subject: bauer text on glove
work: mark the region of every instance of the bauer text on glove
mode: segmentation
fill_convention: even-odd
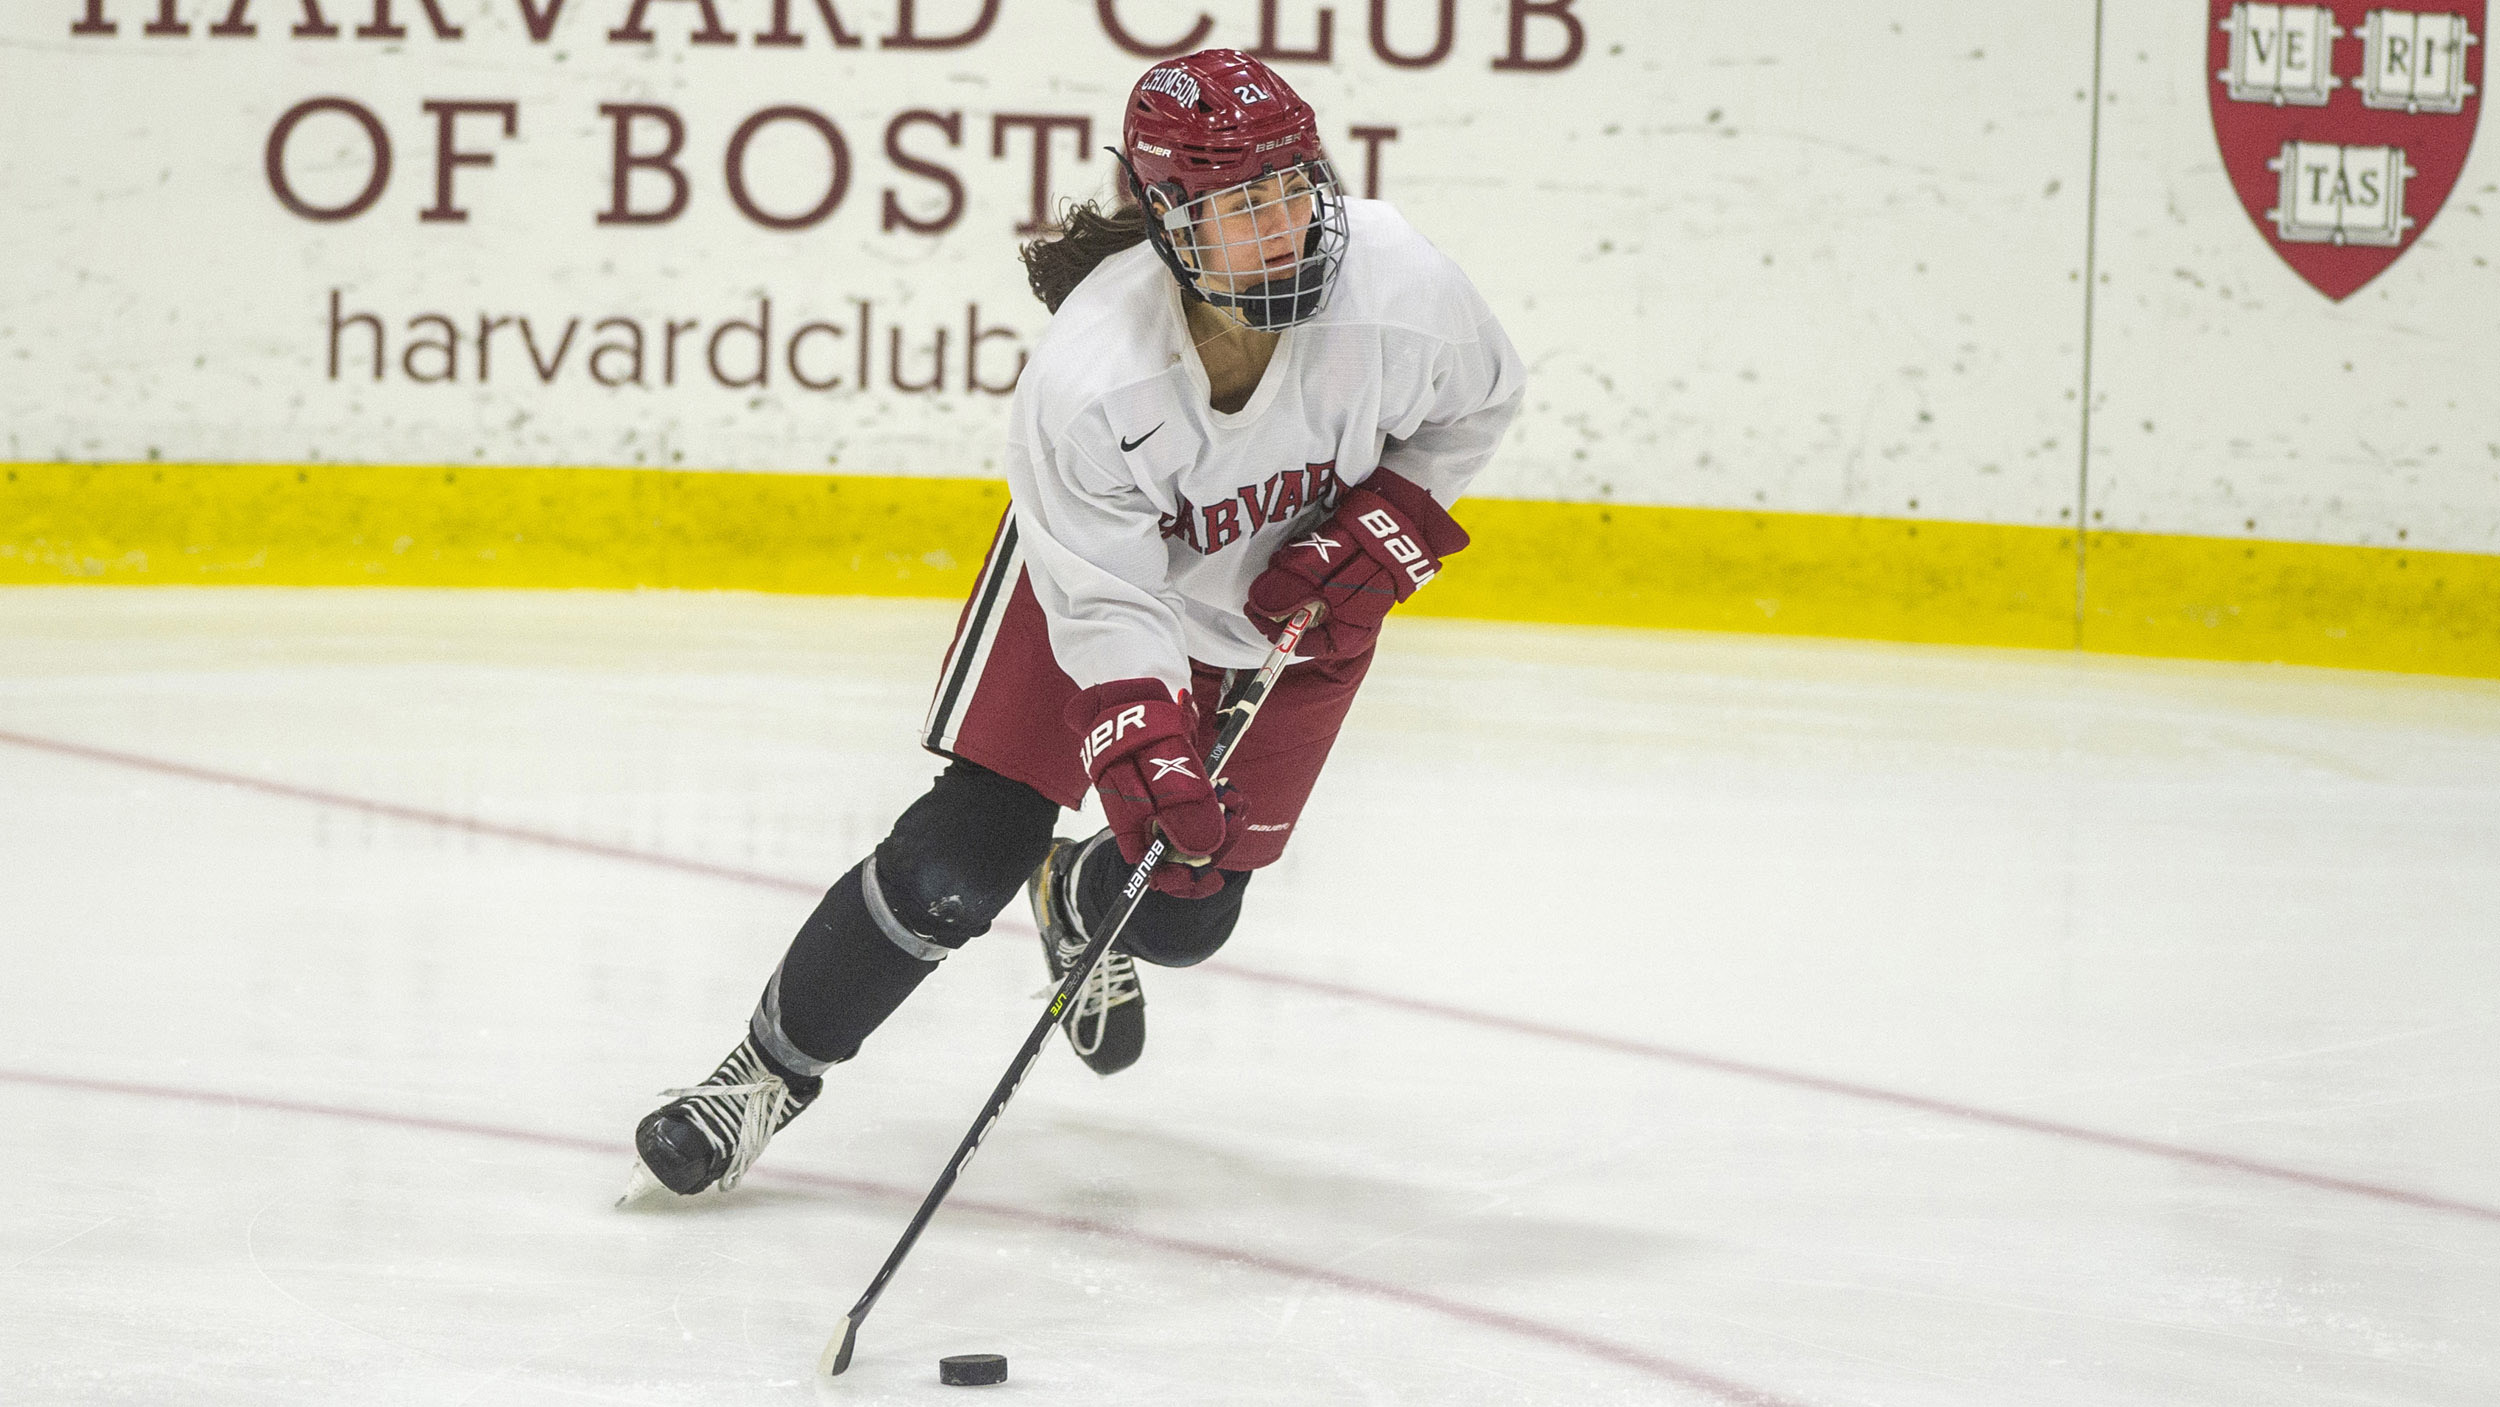
[[[1203,898],[1223,887],[1215,866],[1240,835],[1244,819],[1231,795],[1219,796],[1195,740],[1197,717],[1186,692],[1176,697],[1158,680],[1142,678],[1116,681],[1085,690],[1068,704],[1067,725],[1081,732],[1081,760],[1104,805],[1107,820],[1124,857],[1133,865],[1143,858],[1154,830],[1166,837],[1176,862],[1158,865],[1153,877],[1155,888],[1182,898]]]
[[[1381,469],[1345,494],[1332,514],[1309,534],[1278,547],[1265,570],[1250,584],[1247,596],[1248,617],[1272,641],[1281,633],[1284,621],[1301,605],[1317,600],[1326,607],[1320,622],[1305,634],[1300,653],[1314,658],[1344,658],[1370,648],[1389,609],[1410,596],[1441,569],[1442,559],[1466,546],[1470,537],[1424,489],[1390,470]]]

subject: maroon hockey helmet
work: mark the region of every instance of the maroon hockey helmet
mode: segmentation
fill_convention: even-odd
[[[1125,113],[1121,159],[1136,199],[1149,213],[1148,227],[1154,244],[1189,296],[1229,310],[1251,327],[1274,332],[1317,316],[1342,264],[1348,233],[1345,197],[1319,139],[1315,113],[1270,67],[1237,49],[1207,49],[1155,65],[1135,84]],[[1279,254],[1256,258],[1289,233],[1298,239],[1288,268]]]

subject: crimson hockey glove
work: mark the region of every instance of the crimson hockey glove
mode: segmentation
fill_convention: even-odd
[[[1132,866],[1142,859],[1155,829],[1165,835],[1175,861],[1158,865],[1151,878],[1154,888],[1183,899],[1207,898],[1223,887],[1215,864],[1240,836],[1243,818],[1229,789],[1220,797],[1207,779],[1205,762],[1195,741],[1196,714],[1185,691],[1177,698],[1158,680],[1142,678],[1110,682],[1081,692],[1065,709],[1065,722],[1080,731],[1082,763],[1097,790],[1121,853]]]
[[[1248,618],[1272,641],[1295,610],[1314,599],[1325,604],[1325,614],[1304,636],[1300,652],[1308,658],[1346,658],[1370,648],[1390,607],[1408,598],[1439,570],[1443,558],[1467,546],[1470,537],[1422,487],[1383,468],[1344,495],[1335,511],[1317,530],[1278,549],[1247,592]]]

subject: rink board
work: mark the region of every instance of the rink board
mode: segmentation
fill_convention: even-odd
[[[1430,615],[1559,623],[1743,631],[2286,663],[2500,678],[2500,556],[2143,533],[2094,532],[1981,523],[1484,498],[1466,504],[1475,546],[1413,608]],[[968,591],[1007,493],[991,480],[472,466],[20,464],[0,476],[0,584],[240,584],[712,589],[944,597]]]

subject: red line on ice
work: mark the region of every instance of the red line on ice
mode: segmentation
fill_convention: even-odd
[[[454,831],[528,843],[771,888],[814,891],[813,887],[777,876],[519,826],[497,823],[88,745],[0,730],[0,743],[216,785],[229,786],[279,798],[311,802]]]
[[[952,1209],[1111,1239],[1216,1264],[1253,1267],[1287,1279],[1313,1281],[1583,1354],[1711,1395],[1740,1407],[1805,1407],[1797,1401],[1626,1345],[1517,1315],[1232,1246],[1129,1229],[1100,1221],[961,1196],[949,1199]],[[0,1067],[0,1083],[127,1096],[226,1108],[241,1108],[499,1140],[613,1157],[622,1163],[633,1155],[628,1144],[482,1123],[315,1102],[152,1084],[65,1076]],[[906,1205],[917,1204],[922,1192],[870,1181],[786,1169],[758,1168],[754,1177],[839,1191]]]
[[[2350,1194],[2499,1222],[2500,1209],[2390,1186],[2311,1172],[2253,1159],[1795,1071],[1653,1043],[1593,1033],[1329,982],[1216,962],[1204,967],[1231,977],[1764,1081],[1810,1091],[1877,1103],[2277,1180],[2312,1189]]]
[[[1744,1061],[1656,1043],[1557,1026],[1420,999],[1217,961],[1199,971],[1457,1022],[2008,1129],[2427,1210],[2500,1222],[2500,1209],[2384,1184],[2318,1173],[2254,1159]],[[785,892],[817,894],[823,885],[519,826],[491,822],[77,743],[0,730],[0,743],[427,825],[706,876]]]

